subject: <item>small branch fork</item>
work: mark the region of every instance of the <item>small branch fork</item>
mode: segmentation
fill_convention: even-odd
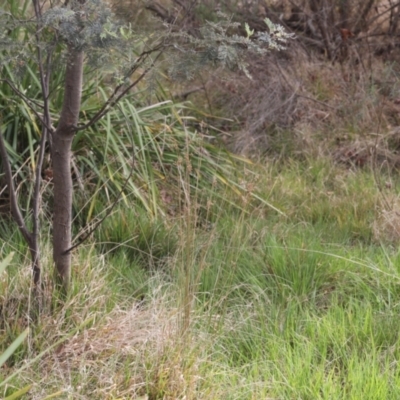
[[[118,203],[127,185],[133,174],[133,166],[132,168],[129,175],[126,179],[121,189],[115,199],[113,203],[106,213],[103,218],[102,218],[94,225],[92,229],[89,230],[84,237],[80,238],[77,243],[76,243],[62,253],[65,255],[69,253],[73,250],[78,247],[86,241],[97,229],[111,213],[112,211]]]
[[[90,121],[83,125],[81,125],[75,128],[76,132],[86,129],[90,127],[97,122],[104,116],[134,87],[141,81],[142,81],[154,66],[157,61],[163,52],[166,46],[164,43],[154,48],[141,54],[135,64],[126,75],[127,78],[134,73],[139,67],[142,63],[146,61],[149,56],[156,51],[160,51],[152,62],[138,78],[119,93],[119,92],[124,85],[123,83],[119,85],[115,88],[113,92],[97,113],[92,117]]]

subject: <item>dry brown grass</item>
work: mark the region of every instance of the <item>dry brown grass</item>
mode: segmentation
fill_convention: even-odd
[[[368,71],[365,65],[346,64],[342,65],[307,59],[306,54],[298,49],[286,57],[275,54],[252,68],[253,81],[238,77],[213,85],[213,91],[207,95],[214,101],[213,108],[222,110],[221,115],[231,117],[234,121],[233,130],[227,138],[230,148],[237,152],[249,155],[264,153],[277,156],[284,152],[288,155],[303,154],[330,154],[343,146],[360,147],[360,153],[375,140],[376,135],[385,136],[387,140],[386,152],[391,163],[396,156],[397,147],[392,146],[396,141],[393,126],[397,126],[399,122],[398,113],[399,109],[396,91],[399,87],[400,79],[396,69],[376,59]],[[381,139],[378,147],[379,159],[383,156]]]
[[[66,340],[41,358],[39,362],[32,365],[24,372],[30,378],[25,381],[34,385],[30,393],[32,399],[41,399],[50,393],[61,392],[70,398],[83,399],[91,398],[96,399],[135,398],[160,399],[175,399],[180,398],[195,399],[199,380],[198,369],[201,363],[200,339],[188,331],[183,335],[182,328],[182,311],[165,291],[165,286],[154,287],[153,298],[144,304],[134,303],[123,307],[117,306],[109,313],[87,316],[93,319],[92,326],[80,330],[68,338],[68,331],[63,326],[72,324],[64,318],[43,318],[41,325],[42,334],[34,340],[50,344],[65,336]],[[85,313],[78,313],[78,299],[67,307],[73,314],[72,318],[83,318]],[[105,296],[99,293],[90,295],[90,302]]]
[[[392,172],[400,167],[400,156],[398,153],[398,146],[400,139],[400,133],[399,129],[395,129],[385,134],[380,134],[371,132],[371,134],[362,138],[358,137],[353,140],[348,140],[338,144],[337,148],[332,153],[334,160],[339,163],[344,164],[350,167],[369,167],[376,170],[379,174],[382,172]]]
[[[397,204],[397,207],[390,210],[386,210],[384,209],[378,212],[378,216],[373,226],[374,236],[375,240],[379,242],[390,243],[395,244],[399,242],[400,236],[400,208]]]
[[[400,198],[392,193],[389,194],[381,193],[380,201],[377,206],[376,217],[373,226],[374,239],[380,243],[388,243],[397,245],[400,239]],[[385,191],[391,188],[391,182],[385,182],[386,186]]]

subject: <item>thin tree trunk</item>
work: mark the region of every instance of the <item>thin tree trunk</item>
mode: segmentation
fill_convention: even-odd
[[[53,239],[53,257],[55,265],[55,277],[57,284],[66,292],[68,289],[71,271],[71,254],[68,250],[71,246],[71,226],[72,202],[73,190],[71,172],[71,152],[72,142],[75,134],[78,121],[80,108],[82,87],[83,71],[83,52],[70,46],[68,50],[67,64],[65,80],[65,88],[63,104],[59,122],[56,130],[53,134],[52,151],[54,194]]]

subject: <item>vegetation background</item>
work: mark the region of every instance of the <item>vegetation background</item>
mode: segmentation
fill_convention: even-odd
[[[32,316],[30,259],[21,235],[8,216],[8,192],[0,174],[1,212],[0,224],[1,256],[7,266],[0,276],[0,354],[27,336],[25,341],[4,359],[0,357],[0,395],[5,398],[116,399],[396,399],[400,397],[399,336],[400,272],[399,131],[400,100],[398,30],[400,2],[379,0],[213,1],[116,1],[113,11],[140,31],[154,33],[167,21],[197,36],[205,21],[218,21],[218,10],[258,31],[266,16],[297,35],[284,51],[249,59],[250,80],[242,71],[204,68],[187,81],[166,56],[162,67],[92,131],[77,136],[74,142],[75,234],[83,234],[106,213],[133,168],[133,173],[120,201],[91,239],[74,252],[71,291],[61,307],[51,285],[50,223],[51,219],[51,162],[45,164],[43,195],[44,286],[47,293],[38,322]],[[37,141],[41,137],[34,118],[6,85],[1,85],[0,113],[20,195],[29,192]],[[89,80],[84,85],[82,118],[90,119],[107,90],[107,80],[99,88]],[[20,82],[34,99],[38,85],[29,69]],[[22,206],[28,208],[29,196],[20,196]],[[10,67],[1,73],[13,76],[17,70]]]

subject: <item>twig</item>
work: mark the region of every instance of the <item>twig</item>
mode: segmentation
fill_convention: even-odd
[[[281,67],[278,62],[274,62],[277,67],[280,74],[285,81],[292,90],[294,93],[294,95],[317,103],[333,110],[337,111],[337,108],[334,107],[326,103],[300,93],[298,93],[298,89],[294,88],[293,86],[288,80],[285,75],[282,71]]]
[[[39,107],[43,108],[44,107],[40,105],[29,99],[18,89],[12,84],[12,82],[7,79],[0,79],[0,82],[4,82],[8,84],[13,91],[20,97],[39,120],[41,124],[47,128],[49,132],[52,132],[52,128],[46,123],[44,119],[35,109],[30,103],[36,104]]]
[[[110,208],[109,208],[104,217],[97,222],[92,229],[90,229],[88,233],[75,244],[73,245],[61,254],[65,255],[69,253],[73,250],[78,247],[89,238],[111,213],[114,208],[120,200],[121,196],[133,174],[134,169],[133,165],[129,175],[126,179],[121,189]],[[79,233],[78,236],[79,238]]]
[[[171,17],[167,9],[166,9],[161,5],[155,2],[153,2],[145,6],[146,9],[153,12],[157,15],[163,20],[166,21],[170,21]]]
[[[28,230],[26,226],[25,222],[23,218],[18,204],[17,197],[13,180],[11,166],[2,132],[0,126],[0,153],[5,174],[7,183],[9,190],[9,195],[11,208],[11,212],[14,220],[17,224],[19,229],[27,242],[30,245],[32,241],[32,234]]]
[[[199,86],[201,87],[195,87],[187,90],[183,92],[179,93],[173,95],[173,98],[179,100],[186,100],[188,96],[199,91],[205,90],[205,87],[203,86]]]
[[[49,88],[49,82],[51,59],[51,55],[49,53],[46,61],[47,71],[46,76],[43,69],[43,62],[42,51],[40,45],[40,38],[39,34],[40,30],[41,10],[37,0],[33,0],[34,9],[37,21],[37,28],[35,33],[37,53],[37,58],[39,69],[39,74],[42,93],[43,97],[44,115],[42,129],[42,133],[39,146],[39,151],[35,171],[35,178],[32,211],[32,215],[33,225],[31,250],[33,259],[33,278],[35,286],[40,282],[40,262],[39,239],[40,222],[39,217],[41,201],[41,195],[40,191],[41,187],[41,172],[44,160],[46,142],[49,134],[49,125],[51,130],[51,119],[49,109],[49,100],[48,96]]]
[[[76,127],[75,132],[86,129],[90,127],[98,121],[110,111],[125,95],[143,79],[154,66],[156,62],[163,52],[161,51],[155,58],[151,64],[135,81],[130,84],[118,95],[118,91],[125,85],[121,84],[117,86],[111,95],[96,114],[94,115],[88,123]],[[165,45],[160,45],[157,49],[153,49],[149,51],[144,53],[139,57],[138,61],[128,74],[126,74],[127,77],[131,75],[139,66],[140,63],[146,60],[149,55],[153,52],[161,49]]]

